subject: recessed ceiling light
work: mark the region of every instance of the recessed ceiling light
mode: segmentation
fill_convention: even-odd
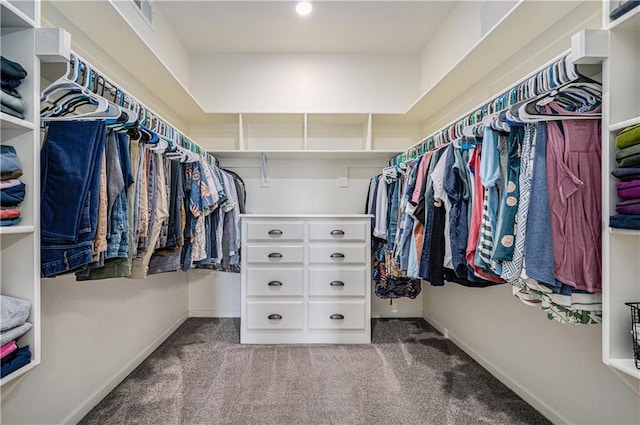
[[[296,5],[296,11],[299,15],[304,16],[308,15],[311,13],[312,9],[312,5],[310,1],[299,1]]]

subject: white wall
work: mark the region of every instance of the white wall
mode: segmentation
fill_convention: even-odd
[[[370,179],[381,172],[385,160],[314,160],[310,159],[292,160],[267,160],[271,187],[265,188],[261,187],[261,169],[258,160],[238,159],[223,160],[220,165],[236,172],[242,177],[247,189],[247,212],[252,213],[327,213],[347,214],[363,213]],[[240,274],[218,273],[209,273],[202,271],[189,271],[189,309],[192,316],[225,316],[240,317]],[[405,299],[394,300],[391,305],[388,300],[379,299],[372,292],[372,317],[420,317],[422,313],[422,299],[420,294],[415,300]],[[338,177],[340,168],[348,168],[348,188],[338,188]]]
[[[181,272],[153,276],[145,280],[114,279],[76,283],[71,275],[42,280],[41,304],[42,308],[42,362],[10,393],[3,398],[1,417],[2,424],[49,424],[76,423],[143,360],[187,317],[188,305],[187,274]]]
[[[325,54],[193,54],[191,58],[191,73],[190,88],[192,93],[207,112],[274,112],[389,113],[403,113],[419,96],[419,57],[411,55],[347,55]]]
[[[636,380],[626,382],[601,362],[601,326],[564,325],[548,320],[542,311],[526,306],[511,295],[511,288],[505,285],[488,288],[467,288],[450,283],[442,287],[424,287],[424,317],[531,404],[556,423],[587,424],[640,424],[640,385]],[[636,392],[629,385],[635,385]]]

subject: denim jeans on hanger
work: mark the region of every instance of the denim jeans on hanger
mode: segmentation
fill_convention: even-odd
[[[100,177],[102,158],[104,152],[106,137],[106,124],[101,121],[50,122],[47,138],[41,153],[41,252],[42,272],[45,277],[53,276],[83,267],[92,262],[92,241],[97,227]]]

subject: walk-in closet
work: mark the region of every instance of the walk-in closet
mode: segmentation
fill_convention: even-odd
[[[640,59],[640,0],[375,0],[86,0],[0,0],[1,111],[0,119],[0,354],[2,358],[0,422],[4,424],[389,424],[640,424]]]

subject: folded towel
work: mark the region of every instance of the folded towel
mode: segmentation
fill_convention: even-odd
[[[25,118],[24,114],[15,110],[8,106],[3,103],[0,103],[0,111],[4,113],[8,114],[20,119],[25,119]]]
[[[20,180],[16,179],[9,179],[7,180],[0,180],[0,190],[9,188],[17,186],[23,183]]]
[[[24,114],[26,109],[26,105],[23,99],[19,96],[14,96],[13,94],[9,94],[7,90],[3,89],[0,92],[0,102],[1,104],[10,108],[17,113]],[[18,93],[18,92],[12,89],[12,92]]]
[[[616,212],[623,214],[640,214],[640,199],[632,199],[626,200],[621,202],[616,205]]]
[[[617,150],[616,155],[616,162],[618,167],[629,167],[637,165],[640,165],[640,144],[636,144],[629,147]]]
[[[640,167],[626,167],[624,168],[617,168],[611,172],[613,176],[622,181],[628,181],[633,180],[640,179]]]
[[[5,79],[23,79],[27,76],[27,72],[19,63],[11,61],[3,56],[0,56],[0,75]]]
[[[17,157],[16,151],[14,147],[9,145],[0,145],[0,173],[3,174],[7,173],[21,169],[21,166]]]
[[[640,0],[630,0],[623,2],[621,2],[620,6],[612,10],[609,15],[611,20],[615,20],[636,7],[640,5]]]
[[[4,345],[12,340],[16,340],[28,332],[33,326],[31,323],[27,322],[22,325],[5,331],[0,332],[0,346]]]
[[[640,229],[640,215],[632,214],[634,215],[626,214],[617,214],[610,217],[610,221],[609,226],[613,228],[634,229]]]
[[[6,358],[8,359],[2,363],[0,374],[2,378],[29,364],[31,360],[31,353],[28,346],[24,346],[19,349],[14,353],[10,356]]]
[[[617,194],[620,199],[640,199],[640,180],[634,180],[621,182],[616,183]]]
[[[0,190],[0,206],[16,206],[23,202],[26,194],[26,186],[24,183],[20,183],[19,185]]]
[[[0,331],[5,331],[9,329],[23,325],[27,321],[31,308],[31,302],[23,299],[4,295],[0,295]]]
[[[0,86],[1,88],[10,89],[14,89],[18,87],[19,87],[22,82],[22,79],[16,79],[6,78],[2,77],[0,80]]]
[[[640,124],[636,124],[638,125],[631,126],[624,129],[616,136],[616,147],[620,149],[632,146],[640,143]]]
[[[6,227],[15,225],[19,224],[22,220],[22,217],[15,217],[17,218],[7,219],[0,219],[0,227]]]
[[[0,210],[0,220],[14,219],[21,216],[21,211],[19,207],[15,207],[9,208],[1,207]]]
[[[17,346],[15,342],[16,341],[11,341],[6,344],[1,346],[0,349],[0,359],[4,359],[6,357],[10,354],[17,350]]]

